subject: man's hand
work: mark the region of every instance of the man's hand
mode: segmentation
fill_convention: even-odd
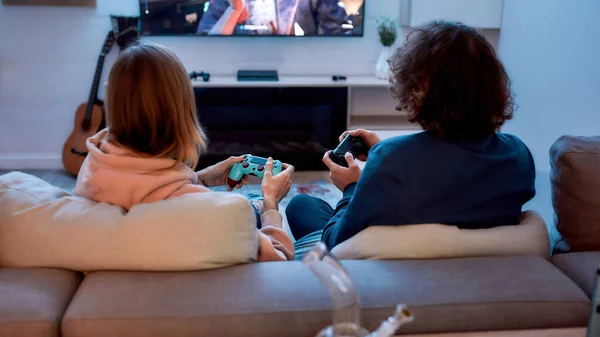
[[[196,173],[200,181],[205,185],[209,187],[216,186],[226,185],[228,175],[234,165],[235,164],[243,161],[243,156],[237,157],[231,157],[214,165],[208,167]],[[247,184],[248,176],[244,176],[242,181],[235,188],[240,188]],[[233,190],[232,186],[227,188],[229,191]]]
[[[265,167],[265,171],[262,182],[262,193],[264,200],[264,210],[278,210],[278,205],[282,199],[286,197],[290,190],[292,182],[291,177],[294,170],[293,166],[283,163],[282,165],[283,171],[274,176],[272,173],[273,159],[269,157]]]
[[[328,151],[323,158],[323,163],[329,168],[330,172],[330,177],[334,184],[340,191],[344,192],[345,188],[349,185],[359,181],[362,171],[358,165],[355,161],[351,153],[346,153],[345,158],[348,164],[348,168],[339,165],[333,162],[329,156],[332,151]]]
[[[349,133],[350,136],[363,138],[363,139],[368,147],[371,148],[380,142],[380,138],[373,132],[368,130],[362,129],[357,129],[355,130],[345,131],[339,138],[340,143]],[[366,162],[368,156],[361,155],[357,155],[357,159],[361,161]]]

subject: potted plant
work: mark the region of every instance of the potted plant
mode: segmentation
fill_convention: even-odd
[[[380,43],[382,44],[382,50],[376,65],[376,76],[381,79],[389,79],[390,73],[390,68],[388,62],[388,60],[392,52],[392,46],[396,40],[397,36],[396,20],[392,17],[381,17],[377,19],[377,29]]]

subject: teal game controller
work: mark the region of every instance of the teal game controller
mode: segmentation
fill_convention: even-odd
[[[266,168],[267,159],[265,158],[254,156],[249,154],[243,155],[243,162],[237,163],[232,167],[228,176],[227,182],[230,187],[234,187],[240,183],[245,175],[250,175],[258,177],[263,178]],[[282,163],[278,160],[273,160],[272,174],[275,175],[282,172],[283,168]]]

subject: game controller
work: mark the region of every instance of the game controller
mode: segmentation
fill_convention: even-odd
[[[252,175],[261,178],[264,176],[267,159],[265,158],[254,156],[249,154],[243,155],[243,162],[237,163],[233,166],[228,176],[227,182],[230,187],[234,187],[240,183],[245,175]],[[272,174],[275,175],[282,172],[283,168],[283,164],[278,160],[273,160]]]
[[[203,72],[203,71],[199,73],[195,71],[193,71],[193,72],[189,74],[190,78],[194,80],[195,80],[199,77],[203,77],[202,78],[204,82],[208,82],[210,79],[210,74],[208,73]]]
[[[353,136],[347,135],[344,139],[329,155],[332,161],[337,164],[344,167],[348,167],[348,164],[345,158],[345,154],[348,152],[352,153],[352,154],[355,159],[357,155],[368,155],[369,148],[363,138],[358,136]]]

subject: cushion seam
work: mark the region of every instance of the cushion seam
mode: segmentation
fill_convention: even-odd
[[[63,323],[82,321],[120,320],[143,319],[159,320],[178,319],[194,319],[206,317],[233,316],[265,315],[289,313],[293,314],[304,313],[308,313],[331,312],[332,309],[326,309],[310,311],[309,310],[301,311],[257,312],[226,314],[217,314],[201,316],[167,316],[153,317],[149,316],[135,317],[119,317],[97,318],[63,318]],[[554,302],[556,301],[522,301],[518,302],[484,302],[465,304],[446,304],[424,305],[409,305],[409,307],[414,308],[444,307],[448,307],[460,305],[465,306],[474,306],[496,304],[526,303],[529,304],[533,303],[538,304],[556,303],[565,304],[584,304],[588,307],[589,303],[583,303],[585,302],[576,301]],[[381,307],[361,308],[361,311],[384,309],[389,309],[386,307]]]
[[[29,192],[25,190],[18,188],[9,186],[5,184],[1,183],[1,185],[5,187],[6,189],[11,190],[15,190],[26,194],[30,196],[40,202],[44,202],[41,199]]]

